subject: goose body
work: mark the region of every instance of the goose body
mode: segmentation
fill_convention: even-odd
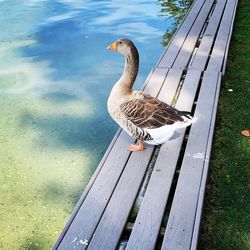
[[[134,91],[132,88],[138,72],[139,62],[139,57],[138,52],[132,41],[125,39],[120,39],[107,47],[107,49],[117,51],[124,55],[125,59],[125,65],[123,73],[119,80],[115,84],[112,89],[107,104],[109,113],[114,120],[131,136],[139,141],[139,145],[131,145],[128,149],[131,151],[140,151],[144,149],[143,142],[154,145],[161,144],[169,140],[173,135],[177,129],[188,126],[193,122],[188,112],[180,111],[152,96],[141,91]]]

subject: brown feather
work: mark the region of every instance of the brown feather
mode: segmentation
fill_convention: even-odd
[[[181,116],[181,112],[165,103],[145,93],[141,93],[140,98],[134,98],[124,103],[120,107],[121,111],[128,120],[138,127],[143,129],[146,128],[156,128],[172,124],[176,122],[181,122],[185,120]]]

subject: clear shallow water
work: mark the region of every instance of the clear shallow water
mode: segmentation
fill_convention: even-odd
[[[163,51],[163,36],[166,30],[171,30],[186,11],[189,1],[170,1],[172,5],[167,4],[167,1],[90,1],[65,0],[49,1],[44,0],[10,1],[0,1],[0,160],[0,249],[49,249],[53,244],[116,131],[117,127],[107,114],[106,101],[112,86],[123,71],[123,56],[105,50],[106,46],[118,38],[125,37],[132,39],[138,47],[141,59],[140,72],[136,84],[138,89]]]

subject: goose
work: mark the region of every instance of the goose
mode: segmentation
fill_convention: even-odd
[[[128,39],[119,39],[108,46],[107,50],[120,52],[125,58],[125,64],[123,73],[118,81],[113,86],[107,102],[107,108],[109,113],[113,120],[131,136],[137,140],[138,144],[131,144],[128,148],[129,151],[144,151],[144,142],[148,144],[157,145],[164,143],[172,137],[177,129],[188,126],[192,123],[192,117],[190,116],[190,112],[184,111],[180,111],[171,106],[148,94],[141,91],[133,90],[133,85],[138,74],[139,62],[139,56],[138,51],[133,42]]]

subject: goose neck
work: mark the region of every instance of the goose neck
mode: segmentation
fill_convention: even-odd
[[[135,52],[125,56],[125,64],[123,73],[119,81],[123,88],[127,90],[128,92],[132,92],[132,88],[138,73],[139,59],[137,49]]]

